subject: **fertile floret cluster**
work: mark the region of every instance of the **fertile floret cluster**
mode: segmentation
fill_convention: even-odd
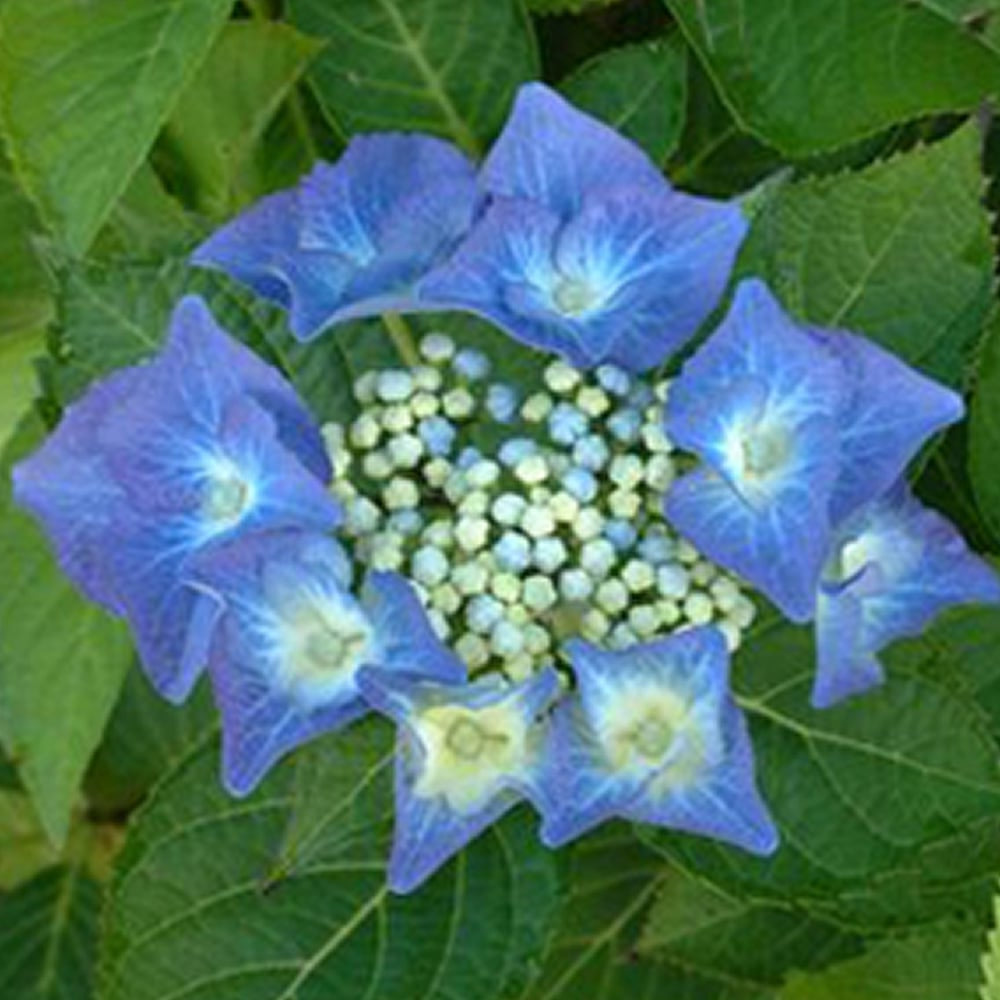
[[[662,496],[674,479],[679,457],[662,429],[662,407],[669,383],[652,384],[609,364],[584,373],[558,360],[547,365],[538,391],[527,393],[490,378],[491,362],[479,351],[460,349],[444,334],[430,334],[419,345],[424,363],[410,368],[366,372],[354,386],[361,412],[347,428],[333,423],[323,428],[335,474],[333,492],[344,508],[343,535],[360,565],[404,573],[413,583],[439,638],[447,640],[472,672],[496,668],[518,681],[558,658],[561,640],[578,636],[611,649],[622,649],[684,626],[717,623],[733,650],[756,610],[734,577],[722,572],[670,529],[662,517]]]

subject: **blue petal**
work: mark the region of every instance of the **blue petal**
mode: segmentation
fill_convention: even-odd
[[[59,425],[33,454],[18,464],[12,471],[14,500],[42,522],[64,572],[85,595],[114,613],[121,613],[121,606],[107,572],[108,539],[128,498],[124,491],[111,476],[98,445],[99,430],[120,401],[139,388],[142,373],[128,368],[94,384],[83,398],[67,407]]]
[[[410,893],[474,838],[527,795],[541,809],[548,803],[540,789],[542,731],[538,720],[558,694],[559,684],[553,671],[545,671],[516,686],[508,686],[493,676],[464,686],[444,686],[415,682],[397,674],[365,669],[359,676],[359,685],[371,704],[400,723],[397,747],[396,780],[396,828],[389,870],[389,883],[394,892]],[[418,794],[416,789],[429,756],[416,724],[420,713],[428,708],[460,706],[475,709],[509,706],[537,736],[537,749],[523,770],[496,775],[490,784],[492,790],[483,803],[462,811],[452,808],[444,791],[440,794]]]
[[[828,708],[851,696],[863,693],[884,683],[884,671],[871,650],[865,648],[864,612],[861,600],[847,589],[822,585],[817,603],[816,628],[816,645],[817,659],[816,674],[810,700],[814,708],[821,709]]]
[[[810,621],[814,615],[816,590],[829,545],[829,528],[826,507],[810,490],[808,480],[801,481],[783,492],[782,501],[761,512],[750,506],[721,478],[711,470],[700,469],[676,481],[667,496],[664,506],[665,517],[707,558],[741,575],[764,593],[794,622]]]
[[[743,575],[797,622],[813,616],[816,590],[829,542],[829,503],[839,467],[838,421],[845,393],[844,374],[836,359],[806,332],[792,324],[762,283],[748,280],[739,286],[730,312],[718,330],[685,366],[680,378],[672,385],[667,408],[666,431],[675,442],[697,453],[708,466],[674,483],[665,503],[666,516],[708,557]]]
[[[445,683],[461,683],[466,679],[467,671],[464,663],[438,639],[416,594],[407,580],[397,573],[373,571],[367,575],[362,594],[362,602],[374,623],[379,640],[379,662],[384,668],[400,675],[409,675]]]
[[[586,195],[596,190],[624,186],[648,186],[654,190],[665,190],[667,186],[662,174],[639,147],[601,122],[579,111],[550,89],[539,83],[529,83],[520,88],[508,121],[483,164],[479,183],[492,195],[536,201],[565,218],[577,211]]]
[[[142,408],[130,416],[130,426],[138,440],[116,443],[108,462],[130,497],[130,508],[119,517],[108,572],[120,596],[122,609],[132,626],[144,668],[159,691],[170,700],[183,701],[204,665],[205,639],[190,634],[185,622],[198,603],[180,579],[186,559],[200,549],[252,531],[289,527],[331,529],[338,521],[338,508],[320,482],[280,445],[273,420],[250,399],[235,399],[225,408],[221,426],[214,435],[197,424],[172,428],[157,421],[147,426]],[[214,518],[205,514],[206,460],[228,462],[247,486],[247,506],[232,518]]]
[[[560,354],[581,368],[611,361],[636,372],[657,365],[689,338],[717,304],[747,226],[738,208],[672,193],[621,188],[585,199],[579,214],[563,224],[551,210],[529,201],[498,199],[451,259],[421,282],[418,292],[429,300],[482,314],[524,343]]]
[[[685,830],[733,842],[758,853],[771,853],[777,846],[777,832],[755,788],[751,750],[744,719],[728,693],[728,655],[724,638],[716,628],[701,627],[619,652],[607,652],[577,640],[566,646],[578,681],[578,696],[557,708],[546,781],[557,789],[561,807],[545,821],[542,839],[552,847],[572,839],[613,815]],[[621,734],[635,721],[627,713],[653,707],[661,696],[674,706],[673,733],[661,752],[662,761],[630,758],[616,762],[612,756]]]
[[[837,537],[821,596],[817,624],[818,671],[813,694],[813,703],[822,708],[878,683],[883,677],[875,655],[896,639],[920,634],[938,613],[949,607],[966,603],[1000,603],[1000,578],[986,562],[970,552],[956,529],[943,517],[919,504],[901,482],[882,498],[862,508],[844,524]]]
[[[866,502],[880,496],[893,485],[927,439],[936,432],[962,418],[965,405],[958,394],[921,374],[875,344],[861,337],[837,330],[812,330],[813,334],[840,359],[851,389],[841,429],[841,470],[831,500],[831,514],[835,524]]]
[[[360,658],[352,665],[319,663],[309,655],[307,642],[316,634],[324,637],[342,621],[361,632],[368,629],[368,647],[374,651],[374,636],[367,615],[344,586],[345,555],[338,544],[326,536],[309,532],[285,531],[257,534],[199,555],[185,575],[205,600],[212,600],[222,620],[212,644],[210,670],[223,725],[223,778],[228,791],[237,796],[247,795],[281,756],[318,735],[339,729],[369,711],[353,678],[366,660]]]
[[[193,407],[204,406],[207,398],[216,399],[215,408],[236,395],[247,394],[275,420],[281,443],[301,461],[306,468],[326,484],[333,477],[330,462],[319,427],[291,384],[273,367],[265,363],[252,351],[226,333],[216,322],[204,301],[199,296],[185,296],[173,312],[167,345],[159,360],[168,381],[174,379],[175,390]]]
[[[471,223],[478,201],[473,165],[448,143],[425,136],[387,134],[356,137],[336,165],[320,163],[297,189],[266,198],[211,237],[192,257],[195,264],[221,269],[289,310],[291,330],[302,340],[310,340],[332,324],[377,313],[431,307],[414,299],[410,286],[453,248]]]

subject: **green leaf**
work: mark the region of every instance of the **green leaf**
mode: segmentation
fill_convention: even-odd
[[[994,535],[1000,539],[1000,477],[997,473],[997,457],[1000,452],[1000,316],[991,323],[987,334],[983,340],[976,377],[975,390],[971,405],[969,435],[969,471],[979,509]]]
[[[56,862],[58,856],[40,825],[28,796],[24,792],[0,789],[0,896]]]
[[[36,329],[45,325],[52,316],[51,292],[48,274],[32,243],[38,228],[35,211],[18,186],[3,148],[0,142],[0,217],[3,221],[0,231],[0,334]]]
[[[173,705],[158,696],[137,664],[128,673],[120,697],[86,776],[84,787],[90,812],[113,817],[130,812],[177,759],[214,727],[216,715],[207,679],[201,683],[182,706]]]
[[[6,443],[14,431],[20,418],[36,394],[37,388],[32,360],[44,352],[44,338],[42,333],[30,330],[0,338],[0,448]]]
[[[657,163],[663,163],[676,147],[684,125],[687,75],[687,48],[677,32],[665,38],[604,51],[578,69],[559,86],[563,94],[579,108],[601,119],[642,146]]]
[[[279,767],[252,798],[236,803],[218,787],[218,748],[212,743],[185,760],[158,788],[133,827],[111,890],[102,960],[102,1000],[162,1000],[177,993],[214,1000],[273,1000],[322,996],[324,1000],[461,998],[491,1000],[522,979],[531,955],[540,949],[557,895],[553,856],[537,842],[534,819],[523,810],[497,825],[410,897],[394,897],[386,889],[384,867],[391,818],[392,732],[375,719],[322,740]]]
[[[594,8],[610,6],[615,3],[621,2],[621,0],[527,0],[528,10],[541,16],[557,14],[575,14],[584,12]]]
[[[795,974],[779,996],[779,1000],[906,1000],[977,1000],[979,930],[963,930],[944,926],[906,937],[874,943],[866,954],[814,975]]]
[[[957,20],[949,20],[927,0],[906,3],[895,0],[805,0],[777,3],[772,0],[665,0],[741,125],[789,156],[800,157],[848,144],[893,124],[933,113],[968,110],[1000,89],[1000,59],[991,46]]]
[[[51,228],[74,254],[83,254],[146,155],[181,90],[206,55],[232,7],[232,0],[94,0],[82,5],[76,0],[7,0],[0,9],[0,120],[17,176]]]
[[[519,0],[340,0],[335,5],[321,0],[290,0],[291,21],[302,30],[328,42],[309,74],[319,99],[334,125],[345,133],[392,130],[430,132],[452,140],[472,155],[480,154],[502,124],[517,86],[539,74],[532,26]]]
[[[981,204],[982,179],[979,169],[980,136],[971,123],[940,142],[908,152],[862,170],[781,185],[765,198],[737,264],[740,274],[756,273],[766,279],[791,312],[813,324],[847,328],[867,335],[930,374],[954,384],[962,382],[970,345],[980,332],[992,303],[993,259],[988,216]]]
[[[717,197],[732,197],[750,189],[783,164],[779,154],[742,130],[719,98],[710,80],[696,59],[688,58],[687,104],[684,129],[677,148],[669,163],[667,173],[672,182],[682,188]]]
[[[16,763],[25,788],[30,793],[47,834],[57,846],[64,842],[84,771],[98,743],[133,655],[126,626],[80,596],[61,572],[40,529],[31,518],[12,505],[9,469],[38,446],[44,434],[37,417],[27,418],[4,453],[0,489],[0,571],[7,582],[0,596],[0,725],[7,750]]]
[[[981,955],[982,983],[980,994],[980,1000],[1000,1000],[1000,894],[994,897],[993,908],[993,925],[987,937],[985,952]]]
[[[49,373],[49,381],[62,401],[76,397],[92,380],[116,368],[143,360],[157,350],[165,335],[172,310],[181,296],[188,292],[203,295],[219,325],[255,350],[264,360],[283,368],[320,422],[350,415],[350,372],[341,343],[367,339],[365,332],[372,324],[353,324],[306,346],[296,341],[288,330],[283,313],[218,273],[188,267],[183,257],[150,264],[119,262],[68,266],[63,273],[59,303],[58,363]]]
[[[214,218],[223,219],[266,192],[257,158],[267,126],[323,44],[305,37],[286,25],[274,22],[248,21],[227,24],[198,74],[185,89],[166,126],[164,139],[184,164],[195,207]]]
[[[643,836],[686,870],[697,873],[731,895],[753,894],[758,901],[791,902],[821,917],[875,926],[939,918],[959,905],[976,905],[965,889],[978,878],[983,855],[975,838],[983,835],[991,852],[1000,808],[1000,780],[996,748],[986,720],[975,705],[937,679],[895,666],[884,687],[833,709],[818,712],[807,707],[815,654],[809,631],[774,620],[764,624],[738,654],[733,686],[750,718],[759,782],[780,830],[783,845],[772,859],[758,859],[707,840],[650,829]],[[878,879],[884,882],[882,894],[872,891]]]
[[[519,1000],[634,1000],[643,997],[677,1000],[767,1000],[771,990],[762,990],[751,982],[724,975],[705,979],[698,970],[672,965],[659,958],[640,957],[637,947],[644,917],[658,891],[675,877],[675,873],[638,842],[625,824],[609,824],[569,848],[568,887],[559,923],[537,977]]]
[[[96,953],[101,899],[98,886],[76,865],[49,868],[10,895],[0,898],[0,954],[5,959],[0,964],[0,997],[11,1000],[91,1000]]]
[[[792,906],[778,906],[726,893],[696,876],[677,871],[665,881],[649,914],[638,949],[645,954],[673,961],[688,970],[701,972],[706,978],[734,978],[755,984],[760,990],[780,986],[791,969],[816,969],[862,950],[863,938],[811,917],[809,913]]]

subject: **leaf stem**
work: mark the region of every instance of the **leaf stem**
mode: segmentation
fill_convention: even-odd
[[[382,318],[395,348],[406,365],[413,367],[420,363],[420,358],[412,331],[405,319],[399,313],[382,313]]]

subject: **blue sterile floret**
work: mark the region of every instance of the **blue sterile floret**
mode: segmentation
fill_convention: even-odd
[[[623,651],[606,651],[578,639],[566,644],[577,683],[577,692],[556,708],[544,778],[556,807],[543,818],[542,839],[551,846],[561,845],[614,816],[723,839],[758,854],[770,854],[778,847],[778,833],[755,787],[752,752],[745,720],[729,692],[729,657],[724,637],[718,629],[708,626],[692,628],[658,641],[635,645]]]
[[[822,709],[881,683],[884,675],[877,654],[895,639],[919,634],[939,612],[951,606],[969,602],[1000,603],[1000,581],[987,563],[969,551],[956,529],[936,512],[927,509],[914,499],[901,481],[883,496],[856,511],[837,530],[818,592],[816,619],[817,672],[812,694],[813,705]]]
[[[473,220],[478,198],[473,164],[447,142],[423,135],[378,134],[354,138],[336,164],[320,163],[296,188],[266,197],[211,236],[191,258],[198,265],[221,270],[288,310],[290,327],[301,340],[310,340],[332,324],[387,311],[407,311],[433,304],[415,301],[412,285],[453,249]]]
[[[357,686],[357,672],[365,665],[376,665],[389,674],[399,673],[454,684],[465,679],[465,666],[437,640],[409,583],[394,573],[369,572],[359,601],[351,594],[351,565],[341,546],[328,536],[300,530],[256,534],[199,555],[187,569],[184,579],[214,602],[218,623],[209,656],[210,673],[223,726],[223,781],[233,795],[247,795],[277,760],[293,748],[323,733],[335,731],[370,711]]]
[[[715,333],[687,364],[671,388],[666,411],[666,434],[704,460],[701,468],[675,482],[666,499],[665,514],[705,555],[745,576],[795,621],[812,620],[819,577],[830,547],[832,528],[864,503],[880,495],[898,476],[929,435],[962,417],[961,397],[909,368],[873,343],[845,332],[804,327],[789,318],[763,283],[754,279],[739,284],[730,311]]]
[[[331,473],[319,432],[288,382],[217,327],[202,300],[189,296],[177,306],[164,347],[151,361],[120,371],[96,383],[80,401],[68,408],[60,425],[36,453],[16,467],[13,474],[15,499],[43,521],[65,572],[88,595],[130,622],[143,666],[157,689],[170,700],[182,701],[203,669],[214,618],[204,598],[181,582],[185,565],[195,553],[249,532],[294,526],[325,530],[336,526],[340,510],[324,486]]]
[[[541,781],[547,726],[546,713],[559,692],[559,681],[549,668],[518,684],[510,684],[494,675],[463,686],[448,686],[416,681],[378,669],[363,669],[358,676],[359,686],[373,706],[399,723],[395,783],[396,812],[395,833],[388,875],[390,887],[401,893],[413,891],[442,864],[517,803],[526,797],[545,815],[552,809]]]
[[[748,225],[739,205],[684,195],[674,191],[640,148],[599,121],[580,112],[544,85],[533,83],[521,87],[508,122],[482,167],[479,184],[490,202],[484,214],[453,255],[419,284],[420,294],[431,301],[478,313],[529,345],[556,352],[583,369],[611,361],[630,371],[644,371],[660,363],[695,332],[719,301]]]

